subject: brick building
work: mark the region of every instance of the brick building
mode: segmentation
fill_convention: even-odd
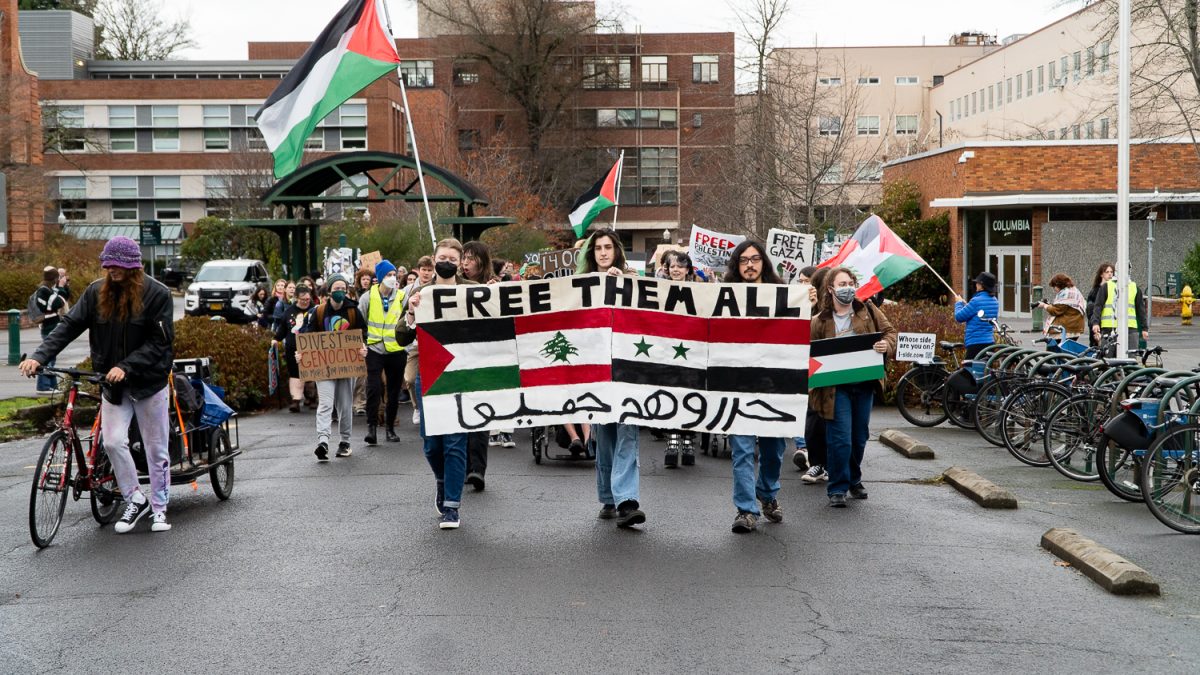
[[[37,77],[25,64],[22,58],[18,21],[17,0],[1,0],[0,5],[0,92],[0,165],[4,166],[0,180],[0,246],[10,250],[35,248],[42,243],[42,211],[44,203],[41,174],[42,154],[41,114],[38,102],[39,86]]]
[[[952,285],[966,297],[969,278],[985,270],[995,273],[1000,283],[998,296],[1003,314],[1017,316],[1030,314],[1030,288],[1045,285],[1054,274],[1067,273],[1086,294],[1099,263],[1116,259],[1116,142],[1112,140],[1072,141],[989,141],[958,144],[896,160],[884,166],[884,182],[908,178],[921,189],[923,216],[946,211],[950,217]],[[1130,256],[1133,280],[1144,286],[1147,278],[1147,218],[1154,213],[1153,285],[1164,286],[1166,272],[1179,270],[1184,257],[1200,239],[1200,156],[1191,141],[1177,139],[1162,141],[1135,141],[1131,148]]]

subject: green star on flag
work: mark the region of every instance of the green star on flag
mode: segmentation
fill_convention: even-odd
[[[675,354],[673,358],[682,358],[687,360],[687,353],[691,348],[686,347],[682,341],[681,341],[679,345],[671,347],[675,350]]]
[[[640,341],[641,342],[633,343],[637,350],[635,357],[643,355],[649,357],[649,350],[652,346],[651,344],[646,342],[644,336],[643,336]]]

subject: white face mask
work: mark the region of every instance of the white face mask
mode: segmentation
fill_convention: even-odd
[[[397,286],[397,278],[393,275],[389,275],[383,279],[382,283],[386,288],[391,289],[395,289]]]

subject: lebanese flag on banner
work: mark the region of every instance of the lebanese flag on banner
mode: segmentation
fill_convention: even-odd
[[[854,270],[860,284],[855,297],[864,300],[895,284],[914,271],[926,265],[925,261],[899,237],[876,215],[871,215],[842,246],[836,255],[817,266],[824,267],[846,266]]]
[[[873,381],[881,379],[885,376],[883,354],[874,351],[874,344],[882,338],[882,332],[863,335],[854,335],[813,341],[810,346],[808,378],[808,388],[814,388]]]
[[[612,332],[612,309],[598,308],[519,316],[515,318],[515,329],[520,372],[520,387],[553,386],[607,382],[611,380],[610,343]]]
[[[569,220],[578,238],[582,238],[590,223],[605,209],[618,204],[618,198],[617,189],[623,164],[623,151],[616,163],[608,173],[577,199],[570,209]]]
[[[400,61],[393,39],[384,21],[385,13],[382,0],[349,0],[321,33],[263,105],[255,119],[274,160],[274,174],[277,179],[293,172],[301,163],[306,140],[322,119],[376,80],[396,70]]]

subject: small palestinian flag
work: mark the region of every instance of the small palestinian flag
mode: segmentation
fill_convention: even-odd
[[[882,379],[885,375],[883,355],[874,351],[874,344],[883,338],[881,333],[846,336],[812,341],[809,350],[808,387],[810,391],[815,388],[872,381]]]
[[[282,178],[300,166],[306,140],[323,118],[379,78],[395,70],[400,60],[392,37],[384,22],[383,0],[349,0],[313,43],[263,105],[255,119],[267,145],[273,155],[275,178]]]
[[[623,151],[616,163],[606,176],[602,178],[585,193],[578,198],[571,208],[569,220],[578,238],[582,238],[589,225],[604,209],[618,204],[618,190],[623,162]]]
[[[852,237],[845,242],[834,257],[819,264],[819,267],[845,266],[854,270],[860,284],[855,296],[862,301],[898,282],[914,271],[926,265],[925,261],[898,236],[876,215],[871,215],[861,224]]]

